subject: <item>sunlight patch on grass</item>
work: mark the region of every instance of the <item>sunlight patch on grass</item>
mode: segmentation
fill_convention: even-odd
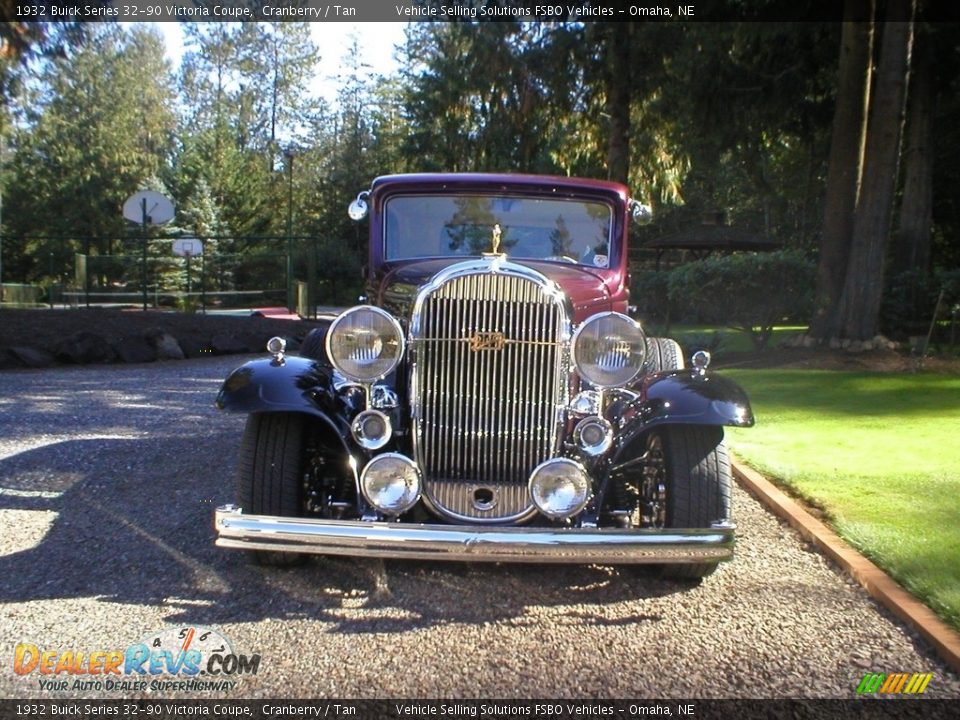
[[[930,374],[887,374],[800,370],[731,370],[723,373],[741,383],[750,397],[758,420],[755,429],[729,431],[730,444],[740,457],[763,473],[782,481],[815,506],[824,510],[837,531],[960,630],[960,377]]]

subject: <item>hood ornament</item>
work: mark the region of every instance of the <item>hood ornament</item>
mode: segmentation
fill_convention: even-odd
[[[499,269],[499,264],[506,260],[506,254],[501,249],[502,235],[503,233],[500,225],[498,223],[493,225],[492,229],[491,246],[491,251],[482,253],[483,257],[492,261],[491,269],[495,272]]]

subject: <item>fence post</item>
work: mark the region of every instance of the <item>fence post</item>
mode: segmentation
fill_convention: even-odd
[[[303,317],[308,317],[309,309],[309,292],[310,286],[309,281],[296,281],[297,293],[296,312]]]
[[[87,255],[80,253],[75,253],[75,279],[77,286],[83,288],[86,308],[89,308],[89,286],[87,280]]]

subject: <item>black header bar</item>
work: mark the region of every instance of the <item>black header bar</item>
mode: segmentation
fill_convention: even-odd
[[[249,720],[276,719],[307,720],[355,718],[363,720],[411,720],[423,718],[515,720],[519,718],[545,718],[550,720],[671,718],[675,720],[753,720],[778,718],[830,720],[897,720],[909,718],[936,720],[957,717],[960,700],[894,700],[870,698],[857,700],[588,700],[335,700],[142,700],[38,699],[0,701],[0,719],[45,720],[69,718],[105,718],[155,720],[172,720],[178,718],[209,718],[232,720],[243,717]]]
[[[841,21],[844,3],[839,0],[756,0],[750,3],[731,0],[683,0],[668,2],[661,0],[572,0],[557,3],[550,0],[335,0],[331,2],[324,0],[15,0],[2,6],[13,16],[5,19],[16,21],[125,21],[129,22],[228,21],[392,22],[442,21],[540,21],[585,22],[625,20],[653,22]],[[921,19],[932,21],[960,21],[960,4],[953,0],[925,0],[921,6]]]

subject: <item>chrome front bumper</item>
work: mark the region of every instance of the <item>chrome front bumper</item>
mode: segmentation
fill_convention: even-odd
[[[672,563],[699,563],[729,560],[733,556],[734,524],[719,521],[709,529],[648,530],[607,528],[575,529],[528,527],[435,525],[289,518],[243,514],[242,509],[232,504],[216,509],[217,546],[241,549],[424,560],[512,562],[555,562],[613,564]]]

